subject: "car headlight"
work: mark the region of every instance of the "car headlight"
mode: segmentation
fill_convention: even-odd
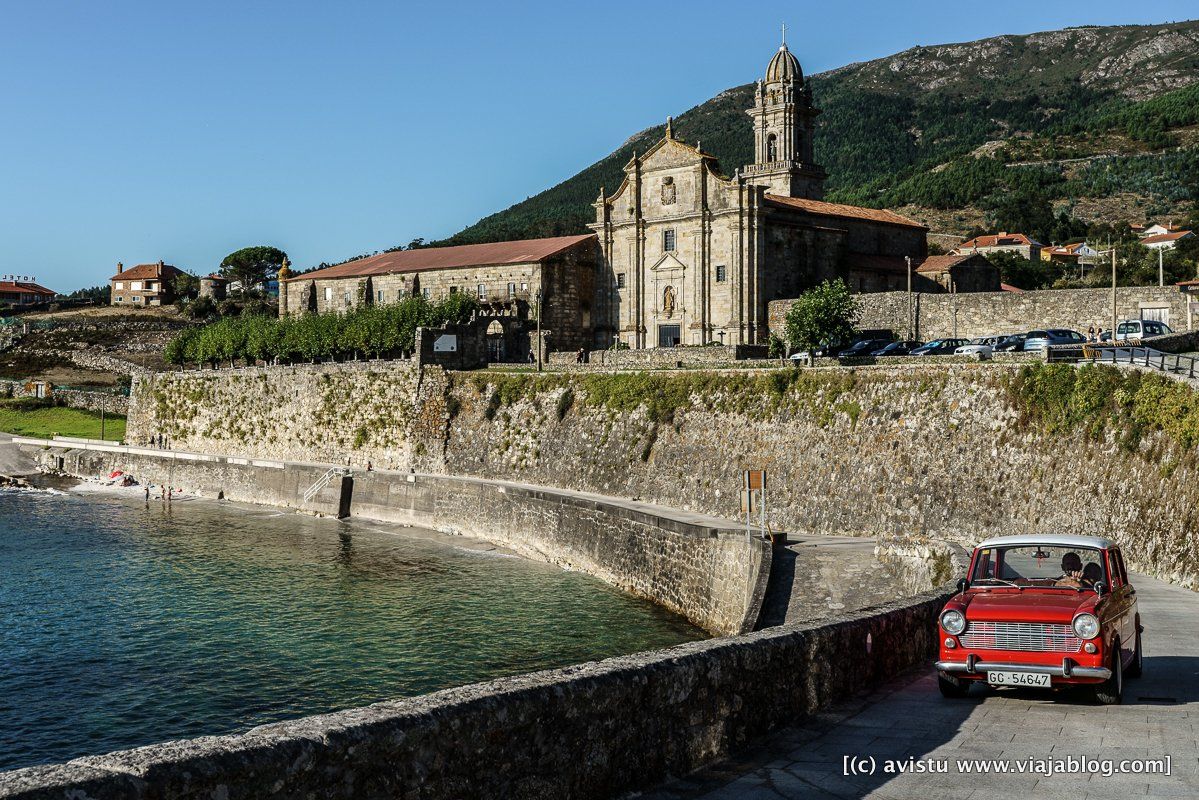
[[[940,622],[941,626],[946,632],[956,636],[964,632],[966,625],[966,620],[964,616],[960,611],[954,610],[948,610],[941,615]]]
[[[1100,630],[1100,625],[1099,621],[1095,615],[1088,613],[1081,613],[1074,617],[1072,626],[1075,633],[1080,639],[1091,639],[1097,636]]]

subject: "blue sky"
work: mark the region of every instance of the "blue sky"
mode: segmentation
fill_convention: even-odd
[[[808,74],[915,46],[1087,24],[1153,23],[1195,16],[1194,2],[1162,1],[1142,11],[1129,2],[931,2],[783,3],[761,18],[736,2],[588,3],[204,2],[0,2],[0,267],[0,273],[32,275],[59,292],[104,283],[116,265],[163,260],[198,273],[211,271],[229,251],[254,243],[279,246],[300,266],[341,259],[422,237],[439,238],[560,181],[609,152],[633,133],[693,107],[721,90],[756,79],[777,45],[779,22],[788,22],[788,41]]]

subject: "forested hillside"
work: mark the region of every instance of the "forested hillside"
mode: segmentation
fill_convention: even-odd
[[[1181,212],[1199,195],[1199,21],[1148,26],[1089,27],[914,49],[883,59],[848,66],[810,78],[821,114],[816,156],[829,172],[828,199],[901,209],[940,230],[964,234],[981,225],[1021,228],[1050,240],[1095,221],[1110,223]],[[615,188],[633,151],[644,151],[663,134],[656,126],[635,135],[613,153],[551,189],[483,219],[440,244],[457,244],[584,232],[600,187]],[[675,134],[718,156],[726,172],[752,160],[751,122],[744,112],[752,103],[750,83],[727,91],[676,118]]]

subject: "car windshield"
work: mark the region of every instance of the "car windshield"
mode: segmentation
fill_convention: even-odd
[[[1026,339],[1047,338],[1047,332],[1043,330],[1035,330],[1033,331],[1029,331],[1026,335]]]
[[[1102,550],[1083,547],[1055,545],[1027,545],[999,548],[986,548],[978,550],[970,579],[973,586],[1004,586],[1050,588],[1064,588],[1073,590],[1092,589],[1097,581],[1107,581]]]

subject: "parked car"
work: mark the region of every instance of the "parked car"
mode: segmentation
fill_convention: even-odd
[[[946,355],[953,354],[957,348],[969,343],[966,339],[956,338],[948,338],[931,341],[920,347],[912,350],[911,355],[915,356],[932,355]]]
[[[1012,334],[1002,338],[1001,340],[993,349],[998,352],[1020,352],[1024,349],[1024,345],[1026,334],[1022,333]]]
[[[911,340],[892,342],[886,346],[872,352],[871,355],[876,357],[887,356],[901,356],[910,354],[913,349],[923,346],[923,342]]]
[[[885,346],[890,343],[890,340],[884,339],[864,339],[856,342],[847,348],[838,353],[837,357],[840,358],[869,356],[872,352]]]
[[[1142,626],[1135,591],[1129,580],[1119,546],[1111,540],[1099,537],[1042,534],[999,537],[984,541],[975,548],[966,578],[959,582],[958,591],[945,605],[938,619],[939,657],[935,665],[941,694],[949,698],[964,697],[973,683],[985,683],[993,687],[1055,689],[1070,686],[1088,686],[1101,704],[1119,704],[1122,699],[1125,678],[1139,677],[1142,672]]]
[[[1138,340],[1149,337],[1175,333],[1168,324],[1155,320],[1136,319],[1122,321],[1117,324],[1116,333],[1116,341],[1123,341]],[[1100,335],[1100,341],[1111,342],[1110,330]]]
[[[1084,344],[1087,340],[1083,334],[1067,329],[1046,329],[1029,331],[1025,337],[1023,351],[1040,351],[1049,346],[1077,344]]]
[[[962,355],[983,354],[990,355],[998,343],[1006,337],[1000,336],[986,336],[982,337],[977,337],[966,344],[959,347],[954,351],[955,355]]]

